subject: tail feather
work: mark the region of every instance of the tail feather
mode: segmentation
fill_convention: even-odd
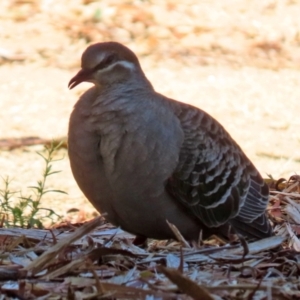
[[[241,218],[237,217],[231,220],[230,222],[234,229],[239,233],[250,238],[259,239],[265,238],[269,237],[273,235],[273,230],[271,225],[266,215],[262,213],[258,218],[254,219],[251,223],[247,223],[243,222]]]

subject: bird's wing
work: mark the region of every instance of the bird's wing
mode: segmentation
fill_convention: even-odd
[[[175,108],[175,113],[180,121],[184,134],[184,141],[180,150],[179,162],[176,169],[167,182],[166,188],[176,199],[180,201],[187,207],[208,227],[218,227],[232,219],[236,219],[236,224],[243,223],[249,224],[253,222],[266,223],[264,228],[257,228],[263,232],[269,230],[269,224],[265,217],[265,211],[268,200],[269,191],[267,186],[254,166],[236,143],[219,123],[214,119],[204,112],[194,107],[180,103]]]

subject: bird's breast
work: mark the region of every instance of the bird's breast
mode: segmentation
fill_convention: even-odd
[[[118,198],[122,197],[129,194],[133,197],[139,198],[148,195],[152,195],[162,193],[164,188],[163,184],[169,177],[177,166],[182,138],[182,132],[177,120],[170,111],[166,111],[161,115],[162,110],[138,107],[137,111],[127,110],[114,110],[102,111],[101,114],[91,116],[89,122],[97,129],[95,133],[101,136],[100,150],[100,154],[103,160],[105,173]]]
[[[122,105],[112,108],[102,107],[94,108],[89,111],[81,101],[75,108],[71,116],[69,130],[69,153],[74,176],[79,186],[86,196],[99,211],[107,214],[107,218],[113,223],[133,232],[135,228],[139,228],[141,220],[145,220],[145,226],[150,229],[158,222],[157,218],[149,218],[148,214],[154,215],[154,212],[159,212],[160,223],[165,225],[165,219],[171,219],[179,213],[177,206],[171,207],[167,204],[173,201],[166,192],[164,184],[174,171],[178,163],[180,149],[183,138],[183,134],[175,116],[169,111],[160,107],[156,109],[139,107],[137,111],[119,109]]]

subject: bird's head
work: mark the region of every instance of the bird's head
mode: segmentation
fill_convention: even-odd
[[[86,49],[82,55],[81,62],[81,69],[69,82],[68,86],[71,90],[73,88],[82,82],[91,82],[98,86],[112,85],[117,82],[125,81],[133,75],[138,73],[143,74],[137,57],[130,49],[117,42],[104,42],[102,43],[97,43],[90,46]]]

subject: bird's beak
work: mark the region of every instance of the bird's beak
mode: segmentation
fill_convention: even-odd
[[[69,89],[72,89],[79,84],[85,81],[88,82],[92,79],[92,70],[86,69],[81,69],[70,81],[68,85]]]

